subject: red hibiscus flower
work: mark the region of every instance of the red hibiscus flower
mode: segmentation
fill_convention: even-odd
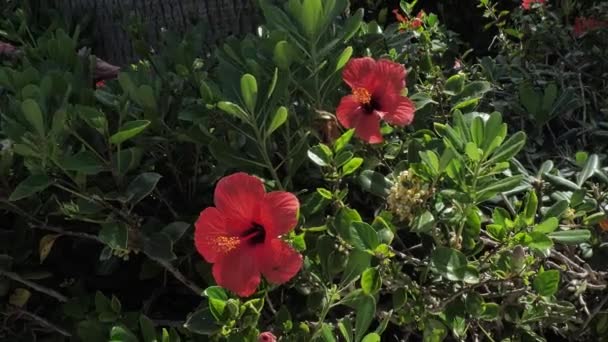
[[[575,37],[580,37],[586,33],[590,31],[596,30],[601,28],[608,27],[608,23],[594,18],[577,17],[575,20],[573,31]]]
[[[302,265],[302,256],[278,237],[287,233],[296,226],[299,202],[295,195],[287,192],[274,192],[266,193],[262,181],[257,178],[244,173],[237,173],[220,179],[215,189],[214,198],[215,207],[210,207],[203,210],[195,224],[195,246],[206,261],[213,264],[212,272],[217,284],[243,297],[251,296],[259,285],[261,274],[271,283],[280,284],[287,282],[298,273]]]
[[[277,340],[276,336],[270,332],[262,332],[258,337],[258,342],[276,342]]]
[[[544,4],[546,0],[522,0],[522,2],[521,7],[526,10],[529,10],[534,3]]]
[[[343,79],[352,90],[352,94],[343,97],[336,111],[339,122],[346,128],[355,128],[356,136],[369,143],[379,143],[383,141],[380,129],[380,120],[399,126],[409,125],[413,121],[415,108],[411,100],[401,94],[405,86],[406,71],[403,65],[382,59],[377,61],[369,57],[353,59],[347,64],[343,73]]]
[[[96,88],[100,88],[105,87],[106,83],[104,80],[100,80],[95,83],[95,86]]]

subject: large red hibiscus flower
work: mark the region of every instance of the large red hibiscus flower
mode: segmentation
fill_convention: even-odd
[[[355,128],[356,136],[369,143],[379,143],[383,141],[380,129],[380,120],[399,126],[407,126],[413,121],[415,108],[411,100],[401,94],[405,86],[406,71],[403,65],[383,59],[377,61],[369,57],[353,59],[347,64],[343,73],[343,79],[352,90],[352,94],[343,97],[336,111],[338,119],[345,128]]]
[[[278,236],[290,232],[296,226],[299,202],[295,195],[287,192],[272,192],[266,193],[262,181],[256,177],[243,173],[236,173],[221,179],[215,188],[214,199],[215,207],[210,207],[203,210],[195,224],[195,246],[206,261],[213,264],[212,272],[217,284],[243,297],[251,296],[256,290],[262,274],[270,282],[276,284],[285,283],[295,276],[302,266],[302,256]]]

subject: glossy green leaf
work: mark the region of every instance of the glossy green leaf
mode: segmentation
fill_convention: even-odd
[[[277,110],[273,116],[267,131],[267,136],[271,136],[270,135],[284,124],[286,123],[288,116],[288,111],[286,107],[281,106]]]
[[[129,184],[126,190],[125,194],[129,200],[133,205],[141,201],[147,196],[155,189],[158,182],[162,176],[160,174],[152,172],[147,172],[139,175]]]
[[[385,197],[390,193],[390,190],[393,184],[391,181],[381,174],[372,170],[366,170],[360,173],[358,180],[360,185],[363,190],[369,192],[378,196]]]
[[[575,229],[573,230],[555,231],[549,234],[550,238],[555,241],[564,244],[569,244],[576,245],[584,242],[588,242],[591,237],[591,232],[586,229]]]
[[[338,58],[335,69],[335,71],[338,71],[342,69],[347,63],[350,59],[353,53],[353,49],[351,46],[347,46],[342,52]]]
[[[149,126],[151,122],[147,120],[136,120],[125,123],[118,132],[111,136],[109,140],[111,144],[117,145],[122,143],[140,134]]]
[[[217,104],[218,108],[226,113],[231,115],[245,122],[249,121],[249,114],[243,110],[240,106],[231,102],[226,101],[222,101]]]
[[[258,87],[256,79],[252,74],[246,74],[242,76],[240,83],[241,89],[241,95],[246,106],[248,110],[254,114],[257,101],[258,93]]]
[[[438,247],[431,253],[431,269],[450,280],[455,281],[464,280],[467,264],[466,256],[459,251],[454,249],[443,247]]]
[[[373,294],[381,288],[382,282],[381,276],[379,271],[375,268],[367,268],[363,273],[361,277],[361,287],[364,293],[369,294]]]
[[[577,176],[577,184],[579,187],[583,185],[583,183],[594,175],[599,169],[599,157],[595,154],[591,154],[588,158],[581,172]]]

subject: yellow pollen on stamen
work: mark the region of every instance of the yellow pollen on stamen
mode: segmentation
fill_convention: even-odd
[[[215,238],[215,243],[218,248],[222,248],[223,249],[227,252],[232,250],[236,248],[239,244],[241,240],[237,237],[221,236]]]
[[[353,94],[359,103],[364,104],[368,104],[371,102],[372,96],[370,92],[367,89],[363,88],[356,88],[354,89],[353,90]]]

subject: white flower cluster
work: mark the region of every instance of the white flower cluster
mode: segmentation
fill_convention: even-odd
[[[403,222],[409,222],[413,219],[416,212],[424,203],[433,192],[412,172],[408,171],[402,171],[397,178],[397,180],[391,189],[387,202],[389,207],[389,210]]]

